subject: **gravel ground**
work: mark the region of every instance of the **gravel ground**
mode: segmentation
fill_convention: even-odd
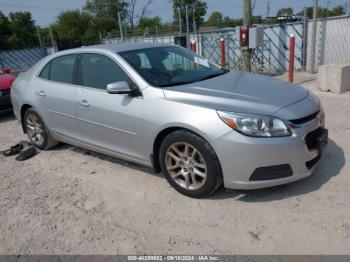
[[[12,157],[0,157],[0,254],[222,254],[350,254],[350,122],[350,93],[339,95],[316,92],[323,103],[327,116],[327,125],[330,131],[330,143],[313,176],[295,183],[270,189],[250,191],[236,191],[222,190],[210,198],[202,200],[190,199],[174,191],[160,174],[153,174],[151,169],[68,145],[62,145],[52,150],[42,152],[32,159],[19,163]],[[2,113],[0,117],[0,151],[26,138],[11,113]],[[309,75],[297,74],[298,82],[315,91],[315,83]]]

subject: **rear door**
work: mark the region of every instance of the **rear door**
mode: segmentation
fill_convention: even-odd
[[[78,86],[74,84],[75,82],[75,66],[78,56],[74,54],[57,57],[50,61],[43,69],[33,84],[39,107],[38,110],[50,130],[60,136],[70,139],[79,140],[81,136],[79,126],[76,117],[76,94]]]
[[[133,97],[128,95],[112,94],[107,93],[106,88],[107,84],[120,81],[124,81],[131,82],[130,78],[117,63],[116,61],[106,55],[95,53],[85,53],[80,60],[79,80],[82,87],[78,90],[78,103],[77,114],[82,135],[82,140],[87,144],[109,151],[116,153],[125,158],[130,158],[136,160],[142,160],[150,161],[145,157],[143,148],[140,142],[140,135],[144,121],[143,117],[144,107],[144,100],[142,96],[138,97]]]

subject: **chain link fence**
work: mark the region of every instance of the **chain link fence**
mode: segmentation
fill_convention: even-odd
[[[252,57],[252,70],[256,72],[281,73],[287,70],[289,62],[289,48],[290,36],[294,35],[296,39],[295,58],[295,69],[298,70],[302,69],[304,61],[304,49],[303,37],[305,32],[303,23],[292,23],[282,25],[266,26],[264,29],[264,45],[258,48],[253,50]],[[221,59],[220,44],[220,39],[223,38],[225,42],[225,59],[227,67],[238,70],[242,68],[242,54],[239,41],[237,38],[236,29],[231,30],[207,32],[195,34],[191,33],[189,36],[190,41],[195,41],[197,48],[197,53],[202,56],[215,63],[220,64]],[[160,36],[143,36],[127,38],[123,41],[134,42],[154,42],[168,44],[174,44],[176,35],[162,35]],[[120,43],[123,39],[117,38],[104,39],[105,43]]]

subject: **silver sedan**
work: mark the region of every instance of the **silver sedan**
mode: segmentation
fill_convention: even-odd
[[[48,56],[17,78],[12,88],[11,97],[15,115],[31,142],[39,149],[49,149],[60,141],[131,161],[154,168],[156,172],[162,172],[170,184],[178,191],[190,197],[206,197],[221,186],[233,189],[255,189],[289,183],[309,176],[320,158],[327,141],[327,131],[324,127],[324,113],[318,99],[306,89],[264,76],[228,70],[220,67],[186,49],[172,45],[137,43],[129,43],[118,45],[101,45],[68,50]]]

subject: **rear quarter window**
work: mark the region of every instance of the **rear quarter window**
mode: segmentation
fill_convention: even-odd
[[[58,57],[54,59],[47,63],[40,73],[39,76],[40,78],[57,82],[64,83],[72,84],[73,82],[73,76],[74,72],[75,62],[77,55],[66,55],[64,56]]]
[[[51,63],[50,68],[50,80],[52,81],[71,84],[73,81],[73,75],[76,56],[77,55],[68,55],[56,58],[49,63]]]
[[[39,77],[44,79],[49,80],[50,72],[50,63],[51,62],[47,63],[45,67],[42,70],[39,76]]]

